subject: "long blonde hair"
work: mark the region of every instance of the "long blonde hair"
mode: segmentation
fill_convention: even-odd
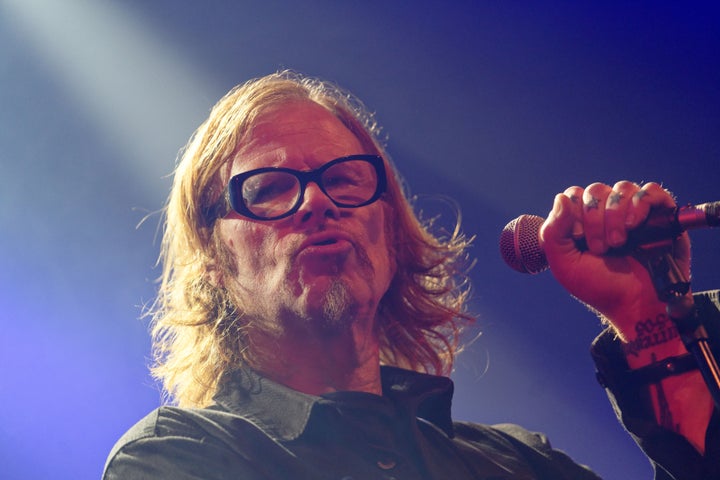
[[[212,271],[228,260],[215,232],[213,218],[207,218],[206,212],[219,195],[221,171],[237,149],[256,118],[267,108],[298,100],[312,101],[329,110],[359,139],[364,148],[383,157],[389,172],[388,187],[384,200],[389,206],[388,224],[397,271],[378,309],[378,330],[382,363],[431,373],[448,374],[459,349],[459,335],[463,325],[473,320],[466,310],[468,291],[466,252],[469,241],[456,230],[446,238],[438,238],[429,232],[428,224],[420,221],[414,212],[398,176],[378,138],[379,129],[373,117],[358,99],[331,83],[287,71],[283,71],[247,82],[234,88],[214,106],[208,118],[195,132],[181,155],[166,208],[160,259],[163,267],[158,295],[147,313],[152,317],[153,359],[152,373],[161,382],[170,401],[186,407],[202,407],[210,404],[223,372],[236,368],[255,366],[247,351],[247,335],[242,312],[230,292],[210,279]]]

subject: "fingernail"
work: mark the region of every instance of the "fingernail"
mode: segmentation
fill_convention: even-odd
[[[584,230],[583,225],[581,222],[577,221],[573,223],[572,233],[573,237],[578,238],[582,237],[584,234]]]

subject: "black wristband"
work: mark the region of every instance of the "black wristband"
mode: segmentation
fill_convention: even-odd
[[[687,353],[682,355],[663,359],[641,368],[628,370],[623,373],[620,377],[621,382],[626,385],[639,386],[650,384],[655,384],[668,377],[681,374],[698,369],[697,362],[691,354]],[[608,387],[602,375],[598,374],[598,380],[603,387]]]

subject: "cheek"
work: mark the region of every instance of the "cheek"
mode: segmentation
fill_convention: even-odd
[[[387,231],[388,227],[387,213],[388,213],[381,202],[377,202],[368,209],[368,218],[365,223],[368,240],[371,245],[379,247],[385,247],[389,245],[390,238]]]
[[[379,208],[371,215],[371,220],[368,224],[368,240],[371,246],[370,254],[374,261],[377,273],[386,272],[388,277],[392,277],[396,271],[395,258],[393,252],[391,226],[385,208]],[[382,203],[378,207],[385,207]]]
[[[238,222],[224,231],[224,239],[225,243],[233,255],[237,266],[237,270],[239,278],[246,277],[250,277],[255,278],[265,268],[270,264],[274,263],[274,257],[269,246],[272,242],[271,235],[268,234],[267,230],[251,223]]]

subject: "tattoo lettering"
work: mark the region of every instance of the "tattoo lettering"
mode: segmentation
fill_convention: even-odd
[[[672,322],[666,314],[659,314],[654,319],[652,318],[637,323],[635,327],[636,338],[623,345],[624,354],[629,355],[638,356],[639,352],[642,350],[671,341],[679,336],[676,326]]]
[[[589,211],[594,209],[598,209],[599,201],[596,197],[591,197],[589,201],[585,204],[586,210]]]
[[[619,204],[621,199],[623,198],[623,194],[619,192],[614,192],[610,195],[609,199],[610,201],[610,205],[615,205]]]

